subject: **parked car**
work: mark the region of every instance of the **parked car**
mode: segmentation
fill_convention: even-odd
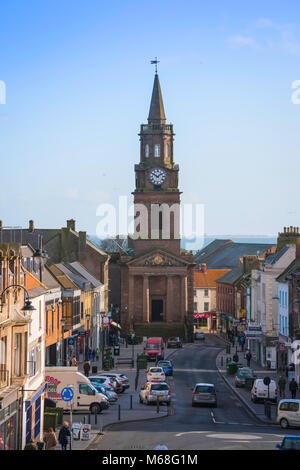
[[[182,342],[179,337],[169,337],[167,341],[167,348],[182,348]]]
[[[148,369],[147,376],[147,381],[150,382],[165,382],[165,374],[162,367],[151,367]]]
[[[192,406],[198,405],[201,404],[206,404],[211,405],[215,407],[217,407],[217,399],[215,386],[214,384],[204,383],[197,383],[192,390],[193,390],[192,399]]]
[[[169,406],[171,402],[171,393],[170,388],[168,384],[164,382],[160,383],[147,382],[141,389],[139,395],[140,403],[143,403],[149,405],[152,403],[157,403],[158,399],[160,403],[165,402]]]
[[[129,381],[126,376],[126,384],[125,381],[120,376],[120,374],[116,373],[107,372],[103,372],[101,375],[109,378],[116,381],[118,385],[117,384],[117,388],[116,392],[119,393],[123,393],[129,386]]]
[[[166,376],[172,376],[173,374],[173,365],[171,361],[159,361],[157,364],[157,366],[162,368]]]
[[[205,336],[203,332],[201,331],[199,331],[195,333],[195,339],[198,340],[205,340]]]
[[[295,427],[300,427],[300,399],[283,399],[279,401],[277,408],[277,417],[276,422],[284,429],[294,426]]]
[[[111,375],[111,374],[103,372],[100,376],[103,377],[108,378],[113,385],[115,393],[123,393],[125,389],[123,385],[120,380],[116,377]]]
[[[104,375],[110,378],[117,378],[121,383],[124,389],[124,390],[130,387],[129,381],[128,377],[123,374],[119,373],[114,373],[110,372],[109,373],[105,373],[101,374]]]
[[[118,399],[118,397],[116,393],[108,389],[105,385],[101,385],[96,382],[91,382],[98,392],[103,393],[107,398],[109,402],[116,402]]]
[[[268,399],[268,386],[264,384],[263,379],[256,379],[253,384],[253,386],[251,390],[251,399],[254,403]],[[272,401],[276,403],[277,401],[277,386],[275,381],[271,379],[271,381],[269,385],[269,399]]]
[[[277,449],[282,450],[300,450],[300,436],[294,435],[288,435],[284,437],[281,444],[277,444],[276,447]]]
[[[248,378],[256,378],[256,377],[253,372],[253,370],[249,368],[241,367],[243,368],[239,368],[235,377],[235,386],[238,387],[244,387],[245,385],[245,379]]]
[[[98,375],[96,376],[90,376],[89,379],[91,382],[95,382],[101,385],[102,384],[108,386],[109,386],[112,391],[115,391],[116,383],[117,382],[112,381],[110,378]]]

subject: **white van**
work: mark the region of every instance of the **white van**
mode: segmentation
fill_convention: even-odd
[[[107,409],[109,405],[108,399],[105,395],[98,392],[87,377],[80,372],[78,372],[78,367],[45,367],[45,381],[48,385],[46,393],[47,397],[56,400],[57,406],[69,410],[70,408],[70,402],[64,401],[61,397],[61,391],[66,387],[71,385],[74,393],[73,402],[73,411],[83,411],[88,410],[92,413],[100,413],[103,409]]]
[[[285,429],[291,426],[300,427],[300,399],[283,399],[279,401],[277,409],[277,423],[284,429]]]
[[[264,384],[263,379],[256,379],[253,384],[253,386],[251,390],[251,400],[255,403],[259,401],[263,401],[268,398],[268,386]],[[277,386],[275,381],[271,379],[269,386],[269,399],[274,402],[277,402]]]

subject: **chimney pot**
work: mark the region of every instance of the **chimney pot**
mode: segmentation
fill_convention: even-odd
[[[35,221],[31,220],[29,222],[29,230],[30,232],[34,232],[34,228],[35,230],[34,226],[34,222]]]
[[[75,225],[76,221],[74,219],[71,219],[67,220],[67,228],[69,229],[73,229],[71,230],[75,231]]]

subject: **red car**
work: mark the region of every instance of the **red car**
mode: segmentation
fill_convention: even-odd
[[[182,348],[182,343],[179,337],[172,337],[167,340],[167,348],[171,348],[173,347],[178,348]]]

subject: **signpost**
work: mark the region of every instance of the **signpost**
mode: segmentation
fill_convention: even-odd
[[[70,445],[70,450],[72,450],[72,438],[73,434],[72,430],[73,424],[72,416],[73,406],[73,400],[74,396],[73,385],[68,385],[68,387],[64,387],[61,392],[61,399],[66,402],[70,402],[70,422],[71,420],[70,426],[71,430]]]

